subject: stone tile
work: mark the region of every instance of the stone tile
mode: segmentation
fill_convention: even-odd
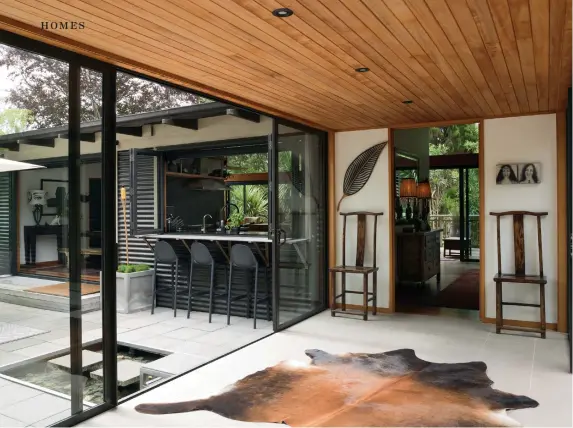
[[[8,428],[15,427],[24,427],[27,425],[25,422],[14,419],[4,415],[0,413],[0,428],[4,428],[4,427]]]
[[[36,339],[42,340],[47,342],[51,342],[65,337],[69,337],[69,328],[65,329],[54,329],[47,333],[39,335],[34,337]]]
[[[13,363],[27,359],[28,357],[22,355],[15,352],[10,352],[0,351],[0,368],[4,366],[6,366]]]
[[[43,428],[50,426],[58,422],[71,416],[71,409],[67,410],[57,413],[46,418],[35,422],[27,426]]]
[[[40,344],[45,342],[44,340],[36,339],[34,336],[29,338],[21,339],[16,341],[5,343],[0,346],[0,350],[5,351],[13,351],[31,346]]]
[[[118,319],[118,327],[130,329],[134,329],[155,324],[163,320],[159,318],[153,318],[148,312],[146,317],[136,317],[124,319]]]
[[[140,370],[142,364],[131,360],[120,360],[117,365],[117,381],[119,386],[127,386],[139,382]],[[91,373],[90,376],[93,378],[103,378],[103,369],[99,369]]]
[[[163,336],[169,337],[174,339],[185,340],[190,340],[210,333],[206,331],[187,327],[183,327],[163,334]]]
[[[149,363],[144,363],[141,370],[146,369],[161,372],[167,375],[174,375],[188,371],[206,362],[206,358],[184,354],[175,353]]]
[[[13,384],[14,383],[6,379],[0,377],[0,388],[4,386]]]
[[[157,335],[157,336],[138,339],[136,342],[126,342],[132,343],[139,347],[144,347],[151,350],[157,350],[167,352],[167,353],[174,352],[177,346],[180,345],[181,341],[177,339],[170,338],[165,336]]]
[[[43,394],[41,391],[31,388],[20,385],[20,384],[13,383],[10,385],[8,385],[1,388],[0,399],[0,405],[1,413],[7,416],[14,418],[18,420],[25,420],[21,419],[17,416],[12,416],[4,411],[5,409],[14,404]]]
[[[2,413],[7,416],[30,424],[50,417],[71,408],[71,401],[50,394],[42,393],[41,395],[20,401],[10,406],[5,407],[2,409]]]
[[[17,351],[17,354],[23,355],[29,357],[48,356],[64,350],[69,347],[69,342],[67,346],[64,346],[49,342],[45,342],[40,344],[21,349]]]
[[[82,350],[82,372],[91,371],[95,369],[103,363],[103,354],[87,350]],[[69,354],[47,361],[51,364],[65,370],[70,371],[71,367],[71,358]]]

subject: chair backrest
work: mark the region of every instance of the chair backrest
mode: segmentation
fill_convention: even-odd
[[[171,244],[166,241],[162,240],[158,240],[154,247],[154,255],[157,262],[163,263],[174,264],[177,260],[177,256],[175,251]]]
[[[213,258],[210,252],[205,244],[198,242],[194,242],[191,246],[190,251],[191,249],[191,258],[193,263],[201,265],[209,265],[213,264]]]
[[[503,212],[490,212],[490,215],[496,216],[497,224],[497,242],[498,264],[498,274],[501,274],[501,246],[500,223],[501,217],[509,215],[513,217],[514,250],[515,266],[515,275],[525,275],[525,250],[524,227],[524,216],[533,216],[537,218],[538,253],[539,261],[539,275],[543,276],[542,234],[541,227],[541,217],[548,215],[548,212],[514,211],[507,211]]]
[[[357,216],[357,222],[356,257],[355,266],[364,266],[364,262],[366,238],[366,229],[367,219],[370,215],[374,217],[373,261],[373,267],[376,267],[377,229],[377,217],[384,214],[381,212],[351,212],[347,213],[340,213],[343,217],[343,251],[342,264],[346,266],[346,238],[347,218],[350,216]]]
[[[236,244],[231,247],[230,256],[230,261],[231,265],[242,268],[247,268],[252,269],[258,266],[258,263],[250,247],[246,245],[242,244]]]

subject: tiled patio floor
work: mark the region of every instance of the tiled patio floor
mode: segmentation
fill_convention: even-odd
[[[148,311],[125,315],[118,313],[118,343],[162,354],[180,353],[192,356],[199,365],[254,341],[272,332],[272,323],[258,319],[256,331],[252,327],[252,319],[232,317],[230,326],[226,326],[226,317],[222,315],[213,315],[212,323],[208,323],[208,314],[193,312],[188,320],[185,311],[180,311],[175,319],[172,310],[165,308],[157,308],[153,316]],[[19,365],[24,361],[43,360],[64,353],[70,346],[68,314],[26,307],[0,302],[0,321],[41,329],[47,333],[6,343],[0,345],[0,373]],[[70,403],[67,399],[9,381],[3,377],[0,381],[0,427],[11,426],[46,426],[70,415]],[[83,314],[82,322],[82,340],[84,345],[96,343],[102,339],[102,315],[100,311]]]

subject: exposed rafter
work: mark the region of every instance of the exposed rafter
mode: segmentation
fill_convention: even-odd
[[[226,110],[226,114],[232,116],[247,120],[253,122],[259,123],[260,121],[260,115],[256,113],[250,112],[251,111],[235,108],[230,108]]]
[[[143,136],[143,131],[142,126],[134,126],[126,127],[128,126],[124,127],[117,127],[116,129],[116,133],[119,134],[141,137]]]
[[[0,143],[0,149],[7,149],[10,151],[19,151],[19,144],[16,142],[3,142],[5,143]]]
[[[161,123],[164,124],[176,127],[179,127],[188,129],[197,130],[199,129],[198,124],[198,119],[181,119],[165,118],[167,119],[162,119]]]

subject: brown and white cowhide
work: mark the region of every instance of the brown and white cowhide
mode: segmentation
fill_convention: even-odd
[[[150,414],[165,414],[205,410],[239,421],[280,423],[295,426],[519,426],[517,422],[506,415],[506,410],[536,407],[538,403],[533,399],[496,390],[490,387],[493,383],[486,374],[486,363],[480,362],[446,364],[429,362],[419,359],[411,349],[401,349],[384,353],[370,354],[354,353],[335,355],[319,350],[307,350],[306,354],[312,359],[310,363],[283,362],[248,376],[237,382],[222,393],[205,399],[174,403],[142,404],[135,407],[138,412]]]

